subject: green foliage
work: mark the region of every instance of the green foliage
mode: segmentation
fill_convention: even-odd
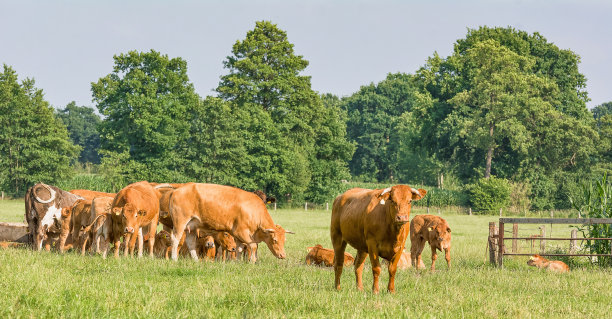
[[[605,173],[602,178],[594,183],[589,183],[584,185],[582,194],[568,196],[573,207],[580,212],[586,218],[612,218],[612,184],[608,179]],[[575,227],[582,233],[585,238],[612,238],[612,225],[608,224],[589,224]],[[610,242],[603,240],[586,240],[585,245],[589,252],[596,254],[610,254]],[[598,256],[597,263],[602,266],[612,266],[612,258],[608,256]]]
[[[510,201],[511,187],[510,183],[505,179],[492,176],[489,178],[481,178],[474,184],[469,187],[470,199],[470,203],[476,212],[487,213],[492,213],[496,212],[501,208],[506,207]]]
[[[174,181],[185,178],[183,172],[185,162],[184,151],[179,148],[185,144],[189,128],[189,116],[200,101],[187,75],[187,62],[180,58],[171,58],[152,50],[144,53],[134,51],[114,56],[115,65],[112,72],[91,85],[94,99],[100,113],[105,116],[100,125],[100,132],[102,139],[102,149],[120,154],[127,152],[132,163],[131,170],[138,175],[134,178],[152,180],[170,180]]]
[[[351,145],[345,140],[342,114],[335,105],[324,105],[317,93],[311,89],[310,77],[299,74],[309,65],[303,57],[295,54],[285,32],[268,21],[256,22],[255,29],[248,32],[245,39],[235,43],[224,64],[229,74],[222,76],[217,90],[219,97],[229,105],[236,130],[244,144],[230,148],[240,155],[237,175],[232,178],[237,186],[247,189],[263,189],[266,193],[278,196],[288,194],[295,200],[305,199],[315,201],[331,197],[341,179],[346,177],[346,164],[352,152]]]
[[[69,164],[76,160],[80,148],[71,143],[66,128],[60,120],[55,117],[52,107],[44,100],[42,90],[35,88],[33,79],[27,79],[19,83],[17,73],[10,67],[4,64],[0,79],[0,188],[10,194],[20,196],[33,184],[39,182],[53,183],[68,177],[71,172]]]
[[[101,121],[100,117],[96,114],[92,108],[84,106],[78,106],[72,101],[63,109],[58,110],[57,115],[66,126],[71,139],[74,144],[81,146],[81,152],[79,156],[79,162],[84,163],[88,162],[96,164],[100,164],[100,156],[97,151],[100,147],[100,136],[98,132],[98,126]]]

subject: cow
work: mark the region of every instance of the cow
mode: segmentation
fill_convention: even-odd
[[[169,259],[169,254],[171,245],[171,241],[170,232],[162,230],[155,235],[154,248],[154,255],[161,258]],[[143,240],[145,244],[149,243],[149,236],[148,234],[144,236]]]
[[[198,243],[202,248],[202,255],[204,260],[211,261],[215,260],[215,259],[217,252],[214,239],[213,236],[210,235],[198,238]]]
[[[263,201],[264,203],[268,204],[272,204],[276,202],[276,201],[275,197],[270,197],[265,194],[262,190],[257,190],[253,192],[253,193],[260,197]]]
[[[430,246],[432,254],[432,260],[431,271],[435,271],[435,264],[437,257],[437,250],[441,251],[444,250],[448,269],[451,269],[451,259],[450,255],[451,243],[451,230],[446,220],[438,216],[432,215],[418,215],[413,218],[410,224],[411,256],[413,266],[422,263],[421,255],[425,245],[425,242],[428,242]]]
[[[309,265],[313,264],[316,265],[323,265],[327,267],[332,267],[334,264],[334,251],[330,249],[323,248],[320,244],[315,245],[317,246],[307,248],[308,253],[305,260],[306,264]],[[348,266],[352,265],[354,261],[354,257],[345,251],[344,266]]]
[[[212,235],[216,249],[217,249],[216,254],[216,259],[224,261],[229,258],[232,259],[232,253],[235,255],[237,247],[236,242],[233,236],[227,232],[213,232]]]
[[[331,217],[330,234],[335,255],[335,288],[340,291],[340,279],[344,262],[344,252],[348,243],[358,251],[354,263],[357,288],[363,291],[362,275],[365,259],[368,254],[372,265],[373,277],[372,289],[375,294],[379,292],[379,279],[381,268],[379,257],[389,261],[388,269],[389,275],[388,292],[395,292],[394,284],[397,265],[404,249],[405,243],[410,230],[408,225],[412,201],[420,200],[427,194],[425,189],[415,189],[407,185],[396,185],[390,188],[373,190],[357,188],[351,189],[340,195],[334,200]]]
[[[89,213],[89,217],[81,220],[80,230],[78,237],[85,239],[81,244],[81,254],[84,255],[86,247],[87,241],[91,239],[91,243],[95,245],[95,253],[100,253],[100,240],[103,239],[103,256],[105,259],[110,242],[116,243],[121,237],[114,238],[114,235],[119,233],[119,231],[113,231],[111,211],[112,203],[114,201],[114,197],[97,197],[92,200],[91,207]]]
[[[570,271],[569,266],[561,261],[552,261],[545,258],[541,256],[536,254],[536,255],[531,256],[529,260],[527,261],[527,265],[536,267],[541,269],[545,269],[552,272],[565,273]]]
[[[180,240],[186,229],[188,233],[185,241],[190,251],[192,258],[197,260],[197,255],[195,249],[194,229],[204,229],[228,232],[241,242],[247,244],[249,248],[249,260],[254,262],[254,251],[257,243],[264,241],[275,257],[283,260],[286,256],[284,248],[285,234],[290,232],[275,224],[261,198],[251,192],[228,186],[212,184],[190,183],[173,191],[170,201],[170,213],[173,223],[172,241],[172,257],[175,261],[179,255],[177,249]]]
[[[404,270],[412,267],[412,263],[411,254],[410,252],[403,251],[399,261],[397,265],[397,269],[400,270]],[[420,261],[418,269],[423,269],[426,267],[425,266],[422,260]]]
[[[73,206],[77,201],[83,199],[82,197],[65,191],[53,186],[42,183],[38,183],[28,189],[25,196],[25,218],[28,225],[30,241],[34,250],[41,250],[44,241],[50,237],[55,237],[58,235],[50,235],[49,232],[59,233],[61,231],[62,213],[62,209],[69,208]],[[47,251],[51,245],[47,245]]]
[[[63,252],[65,248],[63,243],[66,240],[63,233],[70,228],[70,236],[75,247],[81,247],[83,251],[89,239],[81,233],[82,226],[89,224],[90,220],[91,208],[92,200],[88,199],[84,199],[77,202],[70,210],[70,217],[67,217],[62,227],[62,233],[60,233],[60,252]],[[69,220],[71,224],[67,224]]]
[[[125,246],[124,255],[133,254],[136,241],[138,239],[139,248],[138,257],[142,256],[143,252],[143,242],[142,231],[145,226],[149,226],[148,234],[151,239],[148,243],[149,249],[149,254],[152,258],[155,251],[153,251],[156,229],[158,223],[159,213],[159,204],[161,193],[156,189],[147,181],[141,181],[127,186],[120,190],[115,197],[111,207],[112,225],[118,225],[117,230],[121,231],[125,238]],[[115,256],[118,257],[119,251],[118,234],[115,234]]]
[[[96,197],[114,197],[115,193],[110,193],[81,189],[74,189],[69,191],[71,193],[82,197],[85,202],[84,203],[78,202],[72,207],[66,208],[62,211],[61,228],[59,236],[59,250],[62,254],[66,250],[65,243],[69,236],[69,234],[75,245],[83,244],[74,242],[81,226],[81,217],[84,216],[89,215],[88,211],[92,200]],[[74,216],[75,213],[83,216]],[[83,214],[85,210],[88,214]],[[78,220],[73,221],[73,217]],[[76,224],[77,228],[73,228]]]

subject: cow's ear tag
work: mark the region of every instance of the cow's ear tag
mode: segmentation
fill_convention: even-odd
[[[381,205],[384,205],[385,204],[385,200],[383,199],[381,199],[380,202]]]
[[[432,231],[432,227],[428,227],[428,231]]]

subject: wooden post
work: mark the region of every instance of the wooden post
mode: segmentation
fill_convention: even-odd
[[[518,251],[517,239],[513,239],[512,242],[512,251],[513,253],[517,253]],[[518,236],[518,225],[519,224],[515,223],[513,225],[513,238],[519,237]]]
[[[505,250],[504,239],[504,224],[503,222],[499,222],[498,239],[498,267],[503,268],[503,255]]]
[[[469,207],[468,212],[469,216],[473,215],[472,214],[472,210],[471,207]]]
[[[570,254],[574,254],[576,252],[577,248],[577,239],[576,241],[577,235],[577,230],[575,229],[574,228],[571,232],[571,237],[572,239],[570,241]]]
[[[326,210],[329,210],[329,203],[326,203]]]
[[[2,190],[1,195],[3,201],[5,196],[4,194],[4,191],[3,192]]]
[[[303,207],[305,207],[305,211],[307,211],[307,202],[305,202],[305,206]]]
[[[275,201],[274,206],[274,210],[278,209],[277,208],[277,205]]]
[[[502,217],[502,208],[500,208],[499,212],[499,216]]]
[[[552,209],[550,212],[550,217],[553,218],[554,218],[554,214]]]
[[[545,253],[546,240],[545,239],[546,234],[545,225],[542,225],[540,228],[541,232],[540,247],[540,253],[543,254]]]
[[[429,209],[430,211],[429,205],[427,208],[427,214],[431,213],[430,212]]]
[[[489,260],[492,265],[496,265],[496,251],[497,247],[496,242],[497,241],[495,228],[495,222],[490,222],[489,225],[489,236],[488,240],[489,250]]]

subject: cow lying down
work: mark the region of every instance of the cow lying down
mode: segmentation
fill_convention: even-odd
[[[568,265],[561,261],[552,261],[545,258],[541,256],[536,254],[536,255],[531,256],[527,263],[530,266],[534,266],[541,269],[545,269],[552,272],[557,272],[562,273],[569,272],[570,270]]]
[[[323,265],[327,267],[332,267],[334,264],[334,251],[330,249],[323,248],[320,244],[315,245],[317,246],[307,248],[308,253],[305,261],[307,265],[313,264],[316,265]],[[344,256],[344,266],[352,265],[354,261],[354,257],[345,251]]]

